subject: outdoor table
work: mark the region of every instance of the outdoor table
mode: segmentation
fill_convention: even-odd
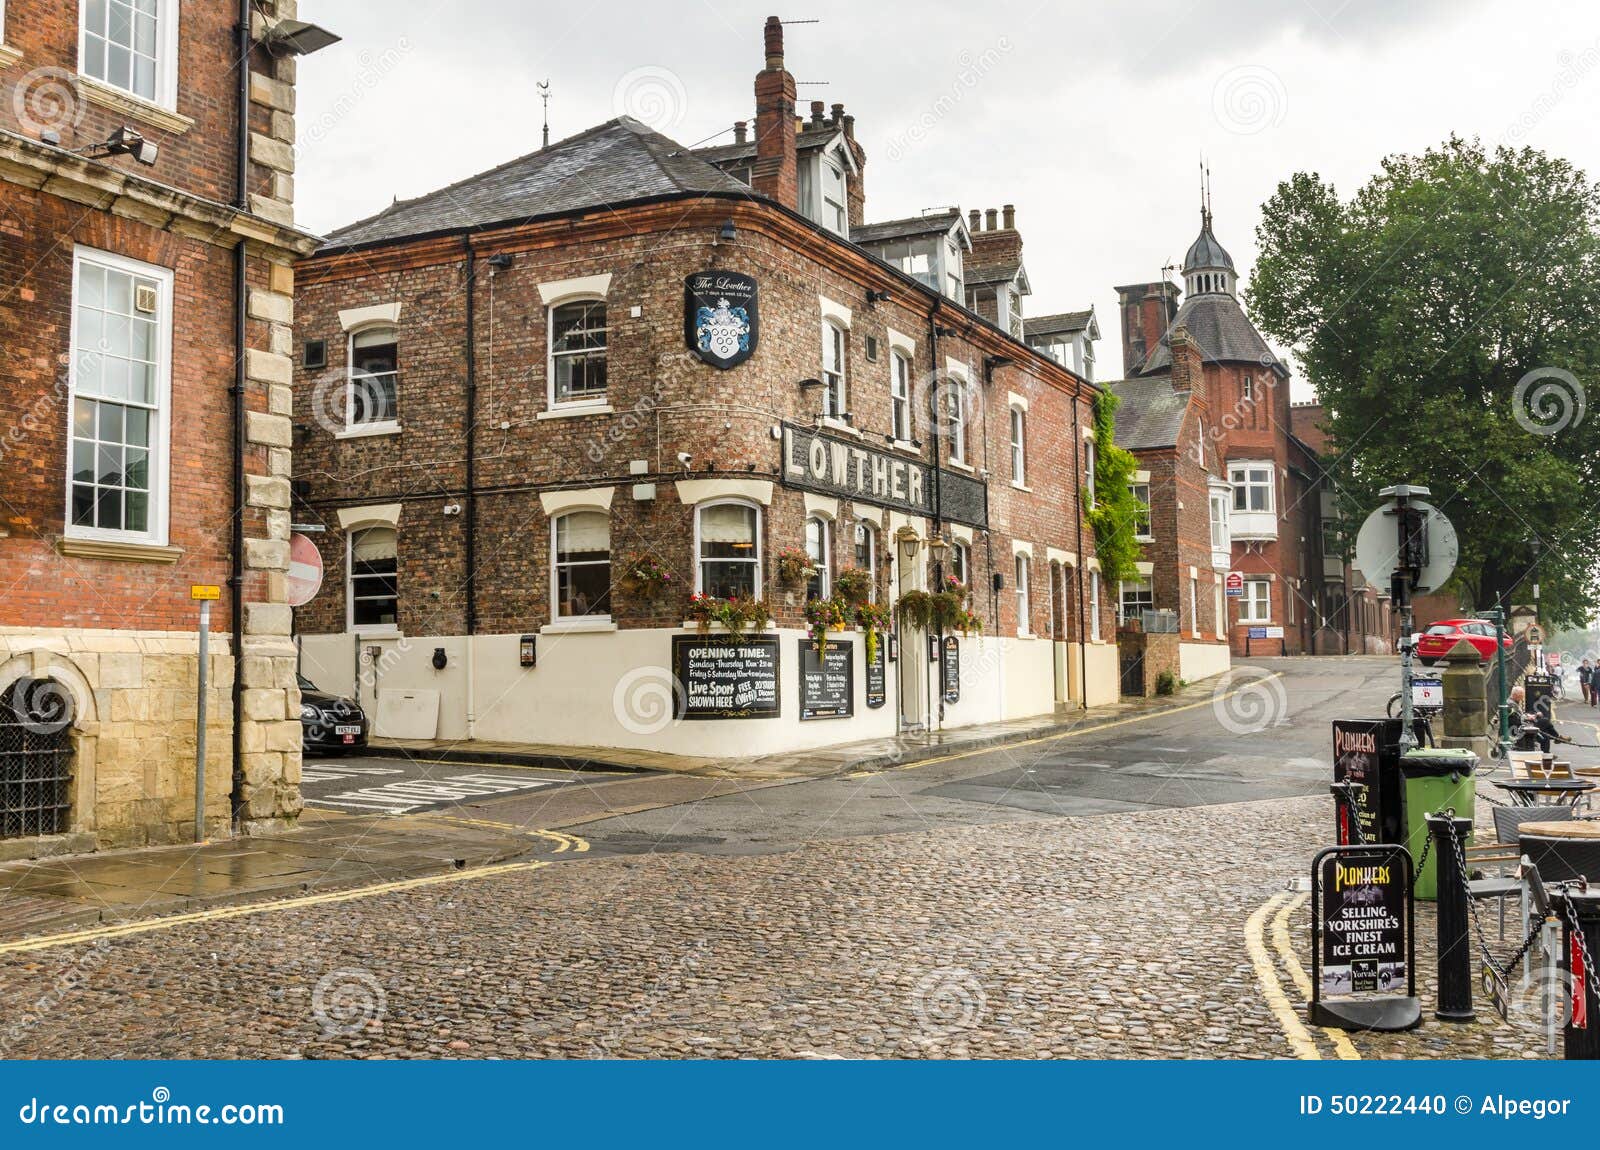
[[[1594,779],[1520,779],[1493,782],[1495,786],[1508,792],[1516,805],[1526,806],[1551,805],[1566,803],[1576,806],[1586,793],[1596,788],[1597,783]]]
[[[1600,840],[1600,821],[1569,820],[1548,822],[1538,821],[1522,822],[1517,828],[1519,839],[1523,836],[1534,836],[1545,838],[1589,839]]]

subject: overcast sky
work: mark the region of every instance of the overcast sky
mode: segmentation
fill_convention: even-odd
[[[1454,133],[1548,149],[1600,177],[1600,5],[1529,0],[1246,0],[1208,5],[1167,0],[1077,3],[814,1],[775,13],[796,23],[786,27],[787,66],[800,82],[799,101],[844,102],[865,148],[868,220],[896,218],[938,205],[985,208],[1016,203],[1033,290],[1028,315],[1095,306],[1101,323],[1100,378],[1119,375],[1120,347],[1114,284],[1157,278],[1163,265],[1178,263],[1198,229],[1197,159],[1211,163],[1216,233],[1247,276],[1260,208],[1279,180],[1300,169],[1319,171],[1347,195],[1372,175],[1384,153],[1419,150]],[[761,24],[773,7],[714,0],[561,4],[479,0],[301,0],[300,15],[342,35],[343,43],[300,62],[298,220],[321,233],[538,147],[541,113],[537,81],[550,80],[553,140],[626,112],[691,145],[753,115],[752,81],[762,65]]]

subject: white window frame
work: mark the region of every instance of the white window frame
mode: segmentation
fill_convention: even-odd
[[[1128,607],[1130,589],[1139,594],[1141,603],[1147,593],[1149,601],[1148,606],[1140,606],[1139,611],[1155,609],[1153,582],[1149,576],[1142,576],[1134,581],[1124,580],[1119,584],[1118,613],[1119,625],[1126,625],[1129,615]]]
[[[1209,496],[1211,549],[1215,552],[1231,550],[1231,537],[1229,529],[1229,516],[1231,512],[1231,493],[1214,488]]]
[[[951,574],[963,585],[969,585],[971,581],[971,550],[969,545],[964,542],[957,540],[951,548]]]
[[[848,411],[847,370],[847,330],[843,325],[830,318],[824,318],[821,327],[821,367],[823,383],[823,417],[840,418]],[[830,358],[837,352],[837,361],[830,367]]]
[[[849,171],[827,154],[821,158],[817,191],[819,223],[826,229],[846,238],[849,233]],[[828,195],[830,172],[838,176],[839,201],[835,202]]]
[[[1275,514],[1277,500],[1275,476],[1276,470],[1273,464],[1267,461],[1242,461],[1229,464],[1229,481],[1234,493],[1232,511],[1249,514]],[[1250,507],[1252,490],[1261,489],[1265,491],[1265,507]],[[1265,472],[1265,479],[1252,478],[1252,472]],[[1242,495],[1245,503],[1244,507],[1237,506]]]
[[[1146,481],[1138,481],[1129,483],[1130,492],[1136,500],[1142,504],[1145,509],[1142,515],[1142,525],[1145,530],[1139,531],[1140,521],[1136,518],[1135,527],[1135,540],[1139,542],[1153,542],[1152,515],[1150,505],[1150,483]]]
[[[117,85],[108,79],[92,75],[86,67],[87,29],[85,24],[89,5],[79,2],[77,19],[78,37],[77,69],[80,76],[113,91],[127,95],[131,99],[175,112],[177,103],[179,50],[179,0],[155,0],[156,38],[155,72],[152,97],[142,96],[131,87],[132,76],[130,72],[130,86]],[[3,30],[3,14],[0,14],[0,30]]]
[[[949,461],[965,467],[970,466],[967,459],[967,430],[965,418],[969,383],[963,374],[947,369],[943,382],[931,390],[935,402],[942,405],[944,409],[932,413],[936,429],[941,423],[948,443]]]
[[[1197,575],[1191,575],[1189,581],[1191,626],[1190,630],[1192,635],[1199,636],[1200,630],[1198,612],[1198,579]]]
[[[831,595],[831,584],[833,572],[833,522],[825,516],[815,513],[807,516],[803,528],[802,545],[808,557],[818,569],[816,577],[818,592],[814,599],[827,600]],[[813,556],[810,551],[810,529],[813,522],[819,526],[819,556]],[[808,580],[808,599],[814,597],[809,595],[809,584]]]
[[[546,304],[545,327],[547,399],[548,410],[582,410],[608,407],[610,399],[610,323],[611,315],[607,294],[603,292],[587,292],[554,298]],[[599,302],[608,310],[604,329],[606,335],[605,358],[607,366],[607,389],[600,394],[574,399],[557,399],[556,362],[558,358],[555,350],[554,312],[559,308],[574,304]],[[566,353],[559,358],[592,353],[593,348],[582,351]]]
[[[1017,597],[1017,636],[1022,637],[1031,637],[1031,557],[1025,552],[1016,552],[1014,559],[1015,592]]]
[[[891,433],[897,442],[910,442],[914,437],[914,423],[912,411],[911,386],[912,362],[910,355],[898,348],[891,348],[890,354],[891,394]]]
[[[1264,578],[1246,578],[1243,583],[1243,594],[1240,598],[1239,623],[1259,624],[1271,622],[1271,581]],[[1259,603],[1253,590],[1258,587],[1263,588],[1264,592]],[[1264,614],[1257,614],[1257,606],[1264,608]]]
[[[711,562],[751,562],[754,568],[753,595],[760,599],[764,587],[763,568],[763,515],[761,505],[749,500],[736,498],[708,499],[694,506],[693,536],[696,592],[707,595],[704,585],[703,571],[706,560],[703,555],[702,544],[702,515],[705,510],[722,505],[730,505],[748,509],[754,512],[754,557],[751,561],[719,559]]]
[[[1009,426],[1012,479],[1013,486],[1025,487],[1027,483],[1027,450],[1026,446],[1027,434],[1027,412],[1019,406],[1013,404],[1009,409]]]
[[[1253,377],[1249,374],[1242,375],[1242,399],[1246,401],[1253,401],[1254,395]]]
[[[69,383],[67,405],[63,533],[66,538],[165,546],[169,538],[171,430],[171,364],[173,337],[173,270],[79,245],[74,247],[69,344]],[[149,450],[150,491],[145,532],[74,525],[72,507],[74,414],[79,396],[78,355],[78,318],[81,269],[86,262],[118,273],[155,280],[159,286],[156,327],[158,345],[155,352],[156,393]],[[99,396],[84,396],[99,401]]]
[[[344,551],[345,571],[346,625],[348,633],[366,635],[399,635],[399,605],[400,601],[399,584],[399,529],[397,524],[385,521],[367,521],[350,525],[345,531]],[[356,624],[355,616],[355,594],[353,562],[354,537],[366,531],[379,529],[393,532],[395,540],[395,623]]]
[[[1093,438],[1085,438],[1084,446],[1085,488],[1088,496],[1088,500],[1091,505],[1096,501],[1096,487],[1095,478],[1097,458],[1097,451],[1095,442]]]
[[[1226,599],[1222,582],[1218,580],[1214,585],[1213,605],[1215,617],[1214,621],[1215,633],[1218,638],[1225,637],[1227,628],[1226,605]]]
[[[397,324],[384,319],[355,325],[346,334],[346,388],[344,408],[345,433],[380,434],[400,430],[399,413],[399,356],[400,330]],[[392,333],[395,349],[395,369],[388,373],[374,373],[372,378],[379,378],[385,374],[392,376],[394,384],[394,419],[355,422],[357,384],[354,366],[356,338],[384,331]]]
[[[855,525],[852,552],[852,557],[856,562],[856,566],[868,575],[870,582],[868,596],[868,602],[876,602],[878,598],[877,578],[878,572],[878,550],[877,527],[867,520],[858,520]],[[859,538],[864,532],[867,548],[867,562],[865,566],[860,563],[859,548]]]
[[[1100,574],[1098,570],[1091,570],[1090,575],[1090,601],[1089,608],[1090,634],[1089,638],[1093,642],[1101,642],[1102,632],[1100,616]]]
[[[590,612],[582,615],[562,613],[559,591],[559,575],[562,565],[559,560],[558,543],[560,522],[570,516],[580,514],[599,514],[607,521],[607,557],[604,563],[608,570],[608,587],[612,584],[609,571],[613,564],[610,534],[610,513],[607,507],[596,505],[565,508],[549,518],[549,564],[550,619],[552,623],[583,621],[606,623],[612,620],[612,612]],[[599,561],[567,562],[566,567],[601,565]]]

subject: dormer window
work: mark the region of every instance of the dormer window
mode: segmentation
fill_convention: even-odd
[[[846,237],[849,233],[848,206],[848,181],[853,162],[842,145],[836,144],[809,156],[801,155],[797,172],[798,208],[802,214],[825,229]]]
[[[840,235],[846,235],[848,231],[848,220],[845,173],[839,166],[825,157],[822,162],[822,225]]]

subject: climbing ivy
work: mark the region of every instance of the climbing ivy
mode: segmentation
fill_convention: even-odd
[[[1094,535],[1102,577],[1111,588],[1123,581],[1138,579],[1137,565],[1142,551],[1136,540],[1137,523],[1144,506],[1132,493],[1130,485],[1137,467],[1135,456],[1114,444],[1115,412],[1120,401],[1114,393],[1104,389],[1093,398],[1092,427],[1095,446],[1094,497],[1092,501],[1086,488],[1081,494]]]

